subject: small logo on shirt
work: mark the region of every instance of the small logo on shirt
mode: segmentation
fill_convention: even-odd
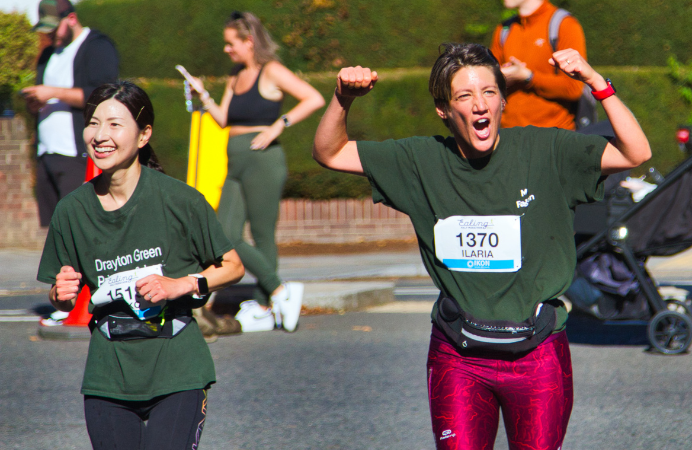
[[[546,40],[542,38],[538,38],[535,42],[535,46],[540,47],[542,47],[544,45],[545,41]]]
[[[535,200],[535,196],[533,194],[529,195],[528,194],[528,189],[521,189],[520,192],[520,200],[516,201],[517,208],[524,208],[528,207],[530,202],[534,200]]]

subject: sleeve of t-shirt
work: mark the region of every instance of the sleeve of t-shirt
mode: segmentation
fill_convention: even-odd
[[[416,169],[410,153],[410,138],[400,140],[387,140],[382,142],[364,141],[357,141],[357,147],[361,163],[372,188],[372,195],[374,204],[380,202],[406,214],[410,214],[409,210],[412,204],[413,185],[418,179]]]
[[[225,235],[214,211],[205,198],[200,195],[192,204],[190,230],[192,241],[192,248],[203,269],[221,260],[224,254],[233,249],[233,245]]]
[[[71,259],[63,238],[56,225],[55,220],[53,220],[50,225],[38,269],[37,280],[44,283],[55,284],[57,275],[63,266],[71,266],[78,272],[80,267],[74,267],[77,265]]]
[[[604,137],[595,135],[587,135],[565,130],[557,130],[556,145],[556,162],[562,187],[569,204],[573,207],[580,203],[602,200],[604,192],[603,182],[605,178],[601,172],[601,159],[608,141]]]

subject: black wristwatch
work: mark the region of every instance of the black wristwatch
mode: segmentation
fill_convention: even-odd
[[[207,280],[203,275],[199,274],[189,274],[188,276],[194,277],[197,278],[197,283],[199,295],[201,296],[194,295],[193,294],[193,298],[200,299],[202,295],[207,295],[209,292],[208,284]]]

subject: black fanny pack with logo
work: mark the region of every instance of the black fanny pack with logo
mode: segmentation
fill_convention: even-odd
[[[155,338],[172,338],[181,332],[192,320],[191,310],[186,311],[166,311],[163,316],[156,317],[148,320],[141,320],[129,313],[120,311],[110,311],[105,314],[95,314],[89,324],[90,329],[93,334],[94,329],[98,329],[101,334],[109,340],[114,341]]]
[[[554,330],[557,318],[556,306],[561,301],[557,300],[547,301],[539,304],[535,314],[523,322],[517,322],[501,320],[479,320],[461,309],[457,301],[451,298],[441,295],[437,301],[437,310],[435,318],[435,322],[438,327],[461,354],[487,355],[498,356],[518,356],[530,352],[551,335]]]

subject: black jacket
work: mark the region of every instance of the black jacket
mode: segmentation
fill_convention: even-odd
[[[105,83],[117,81],[119,59],[117,51],[112,41],[106,36],[95,30],[91,29],[86,39],[80,46],[75,56],[73,68],[74,86],[83,89],[85,102],[94,89]],[[76,148],[79,156],[87,152],[82,136],[84,125],[83,109],[71,107]],[[37,66],[37,85],[43,84],[44,74],[47,63],[56,48],[50,45],[40,55]]]

